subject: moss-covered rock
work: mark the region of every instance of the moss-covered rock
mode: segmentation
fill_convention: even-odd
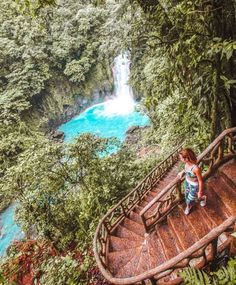
[[[43,92],[36,96],[33,96],[31,102],[31,107],[24,115],[24,120],[29,123],[34,128],[39,128],[45,131],[50,131],[56,128],[61,124],[66,122],[90,106],[98,103],[102,101],[111,94],[113,86],[113,80],[110,74],[104,74],[99,76],[99,78],[93,77],[86,83],[86,87],[78,85],[61,76],[51,81]]]

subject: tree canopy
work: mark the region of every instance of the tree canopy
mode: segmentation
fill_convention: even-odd
[[[196,141],[204,146],[226,128],[235,125],[236,88],[235,73],[235,59],[236,41],[235,20],[235,1],[200,1],[131,1],[135,16],[132,20],[130,31],[128,35],[131,46],[132,60],[131,81],[134,86],[143,97],[154,125],[158,131],[159,141],[164,144],[168,140],[176,141],[189,137],[191,142]],[[167,124],[169,128],[168,134],[164,134]]]

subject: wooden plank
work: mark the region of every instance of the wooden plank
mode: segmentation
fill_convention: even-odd
[[[162,245],[163,250],[165,258],[166,261],[172,258],[180,253],[183,249],[179,243],[177,242],[177,238],[175,234],[171,229],[168,224],[162,224],[158,226],[156,230],[157,235],[159,238]]]
[[[189,224],[189,222],[186,222],[186,218],[184,213],[182,209],[178,207],[177,207],[169,214],[168,218],[168,222],[169,226],[173,229],[173,233],[176,238],[177,242],[179,241],[180,244],[183,249],[187,249],[198,241],[198,237],[193,229]]]
[[[236,214],[236,190],[232,188],[227,184],[226,184],[222,178],[222,177],[219,176],[214,179],[211,179],[208,183],[209,187],[216,193],[216,200],[217,198],[221,200],[223,205],[222,206],[222,210],[224,210],[226,216],[228,217]],[[214,208],[217,209],[218,211],[218,208]]]
[[[230,214],[223,203],[219,198],[211,187],[209,181],[205,184],[205,192],[207,196],[207,201],[206,206],[202,208],[204,215],[208,216],[208,226],[212,229],[219,225],[224,221],[225,221]]]

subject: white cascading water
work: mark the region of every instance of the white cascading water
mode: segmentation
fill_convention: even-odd
[[[116,57],[114,61],[115,63],[113,70],[114,82],[115,86],[114,90],[115,90],[114,98],[109,100],[105,102],[104,107],[103,115],[107,116],[122,115],[127,115],[133,112],[135,108],[135,102],[133,97],[133,93],[131,88],[128,84],[129,75],[130,71],[130,62],[127,54],[123,54],[125,55],[120,55]]]

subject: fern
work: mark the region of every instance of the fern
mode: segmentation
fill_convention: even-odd
[[[231,285],[236,284],[236,257],[235,259],[231,259],[228,263],[227,267],[223,267],[221,268],[216,272],[211,273],[214,279],[219,283],[216,284],[220,284],[225,285],[223,284]]]
[[[198,285],[202,284],[207,285],[211,285],[211,280],[209,276],[203,271],[196,269],[195,269],[188,267],[180,273],[180,275],[184,280],[186,285],[191,285],[195,284]]]
[[[218,271],[209,273],[206,273],[205,271],[188,267],[181,272],[180,275],[183,278],[186,285],[235,285],[236,283],[236,257],[233,259],[229,260],[227,267],[221,267]]]

